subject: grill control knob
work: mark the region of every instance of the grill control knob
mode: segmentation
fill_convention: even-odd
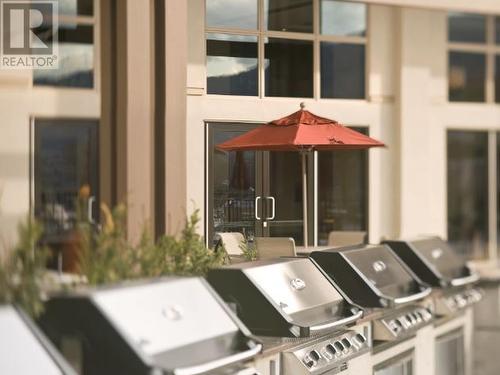
[[[342,352],[343,352],[345,348],[344,347],[342,343],[338,341],[336,341],[335,343],[334,341],[334,346],[337,351]]]
[[[365,336],[362,334],[359,333],[355,335],[356,340],[361,344],[362,344],[367,341],[366,340]]]
[[[338,352],[337,351],[333,344],[328,344],[326,347],[327,352],[332,353],[330,354],[334,355]]]
[[[309,357],[313,359],[314,361],[318,361],[321,357],[321,356],[317,350],[311,350],[313,351],[309,352]]]
[[[348,349],[352,347],[352,345],[351,341],[347,338],[343,338],[341,341],[344,346],[344,347]]]
[[[310,368],[314,366],[315,362],[312,360],[305,360],[304,363],[306,366]]]

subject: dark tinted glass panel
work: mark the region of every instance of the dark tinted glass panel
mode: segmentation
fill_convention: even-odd
[[[47,120],[36,120],[35,125],[35,216],[43,223],[46,240],[50,242],[56,242],[61,241],[63,236],[73,228],[77,218],[77,201],[80,193],[80,198],[85,199],[85,205],[92,199],[94,206],[93,214],[98,215],[98,153],[97,122],[91,121]]]
[[[208,27],[216,27],[248,29],[257,29],[257,0],[206,0],[206,23]]]
[[[486,17],[482,15],[459,13],[449,13],[448,18],[448,35],[449,41],[456,42],[463,42],[484,43],[486,40]]]
[[[498,17],[495,17],[495,39],[497,44],[500,44],[500,17],[496,16]]]
[[[326,98],[365,98],[365,46],[353,44],[339,44],[327,42],[321,42],[321,97]]]
[[[89,16],[93,15],[93,4],[94,0],[58,0],[58,6],[59,14],[69,16]]]
[[[485,102],[485,55],[472,53],[449,52],[449,101]]]
[[[258,94],[258,70],[257,47],[257,37],[251,36],[239,36],[223,34],[207,34],[207,94],[242,95],[250,96]]]
[[[296,32],[309,33],[313,32],[313,0],[264,0],[264,18],[265,16],[264,25],[268,30]]]
[[[484,258],[487,250],[488,235],[488,132],[449,131],[447,135],[447,158],[448,220],[448,239],[453,247],[458,250],[460,254],[470,259],[477,259]]]
[[[362,238],[367,231],[368,213],[368,155],[366,150],[336,152],[320,151],[318,155],[318,203],[318,237],[319,245],[328,245],[335,241],[336,232],[351,231],[360,233],[352,233],[353,237]],[[353,128],[363,133],[367,134],[367,128]],[[331,242],[328,241],[331,232]]]
[[[366,4],[358,3],[351,3],[342,1],[330,0],[321,0],[321,33],[328,35],[353,36],[364,36],[366,33],[366,12],[367,8]]]
[[[500,250],[500,132],[498,132],[497,135],[497,237],[498,247]],[[497,254],[500,259],[500,252],[499,250]]]
[[[496,55],[495,58],[495,101],[498,103],[500,103],[500,55]]]
[[[93,27],[88,25],[60,24],[58,34],[59,42],[58,46],[59,50],[58,68],[54,69],[34,70],[34,85],[62,86],[67,87],[92,88],[94,85],[94,56]]]
[[[265,95],[279,97],[313,97],[313,43],[309,41],[293,40],[273,38],[269,38],[265,45]]]
[[[256,152],[225,152],[215,149],[216,145],[239,135],[251,129],[250,126],[226,125],[210,125],[210,140],[211,150],[209,154],[209,210],[210,208],[209,218],[208,239],[213,240],[215,232],[239,232],[251,237],[255,234],[255,216],[256,166]]]

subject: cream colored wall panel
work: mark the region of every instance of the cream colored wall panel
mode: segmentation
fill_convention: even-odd
[[[500,13],[500,3],[496,0],[418,0],[351,0],[367,3],[391,5],[395,6],[416,7],[420,7],[424,8],[442,10],[444,9],[458,11],[484,13]]]
[[[201,91],[201,93],[204,93],[206,84],[205,76],[206,72],[205,61],[205,34],[204,30],[205,24],[205,0],[188,0],[188,17],[189,21],[188,34],[188,64],[187,85],[188,93]]]

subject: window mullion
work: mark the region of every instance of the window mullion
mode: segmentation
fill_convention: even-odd
[[[496,131],[490,131],[488,135],[488,203],[488,246],[489,260],[496,263],[497,257],[497,214],[498,216],[497,207],[497,165],[497,146]]]
[[[494,36],[494,19],[491,15],[486,18],[486,39],[488,50],[487,48],[486,63],[486,86],[485,84],[486,92],[486,103],[495,103],[495,66],[494,55],[491,50],[490,46],[493,46],[495,37]]]
[[[320,28],[320,0],[313,0],[313,31],[314,35],[313,50],[313,95],[314,99],[318,100],[321,96],[321,83],[320,60],[320,44],[319,40]]]

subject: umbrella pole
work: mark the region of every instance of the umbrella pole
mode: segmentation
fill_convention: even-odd
[[[307,155],[306,151],[302,151],[301,154],[302,174],[302,178],[303,198],[302,196],[303,202],[303,229],[304,247],[308,247],[308,206],[307,195],[308,197],[307,188],[307,162],[306,155]]]

